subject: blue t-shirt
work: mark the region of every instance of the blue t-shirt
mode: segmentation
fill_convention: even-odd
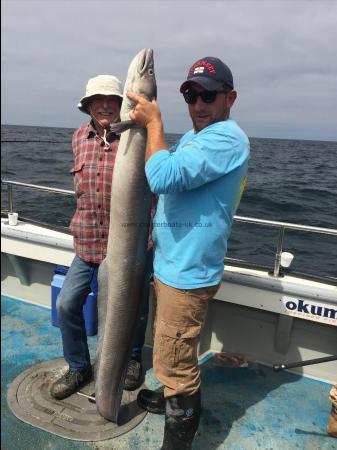
[[[191,289],[215,285],[219,283],[222,278],[227,245],[235,212],[241,197],[247,172],[249,153],[249,139],[233,119],[229,119],[211,125],[196,133],[192,130],[188,131],[171,150],[160,150],[147,161],[145,168],[151,191],[159,195],[157,210],[153,222],[153,239],[155,251],[154,264],[154,274],[163,283],[181,289]]]

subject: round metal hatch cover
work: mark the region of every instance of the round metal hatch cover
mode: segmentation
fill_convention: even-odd
[[[50,385],[69,368],[61,357],[38,364],[21,373],[10,385],[7,396],[8,405],[17,418],[36,427],[65,438],[82,441],[99,441],[113,438],[128,432],[135,427],[144,419],[146,412],[138,406],[136,400],[138,392],[143,386],[135,391],[123,391],[121,410],[123,414],[123,423],[118,425],[103,418],[96,410],[96,405],[93,400],[89,398],[94,393],[94,381],[81,389],[80,393],[76,393],[63,400],[56,400],[50,396]]]

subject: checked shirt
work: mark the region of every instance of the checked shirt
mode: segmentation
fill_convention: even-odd
[[[74,178],[74,187],[77,200],[76,211],[72,219],[70,227],[74,240],[75,253],[83,260],[94,263],[101,263],[106,254],[109,226],[111,188],[114,165],[120,137],[110,133],[109,147],[106,146],[91,124],[85,124],[74,132],[72,143],[74,158],[74,165],[70,172]]]

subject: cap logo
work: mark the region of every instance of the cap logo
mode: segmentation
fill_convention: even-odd
[[[193,65],[189,71],[188,77],[192,75],[192,73],[196,75],[203,73],[204,73],[205,69],[211,74],[216,74],[216,70],[214,66],[212,64],[205,60],[200,60]]]
[[[196,67],[194,70],[194,74],[198,74],[203,73],[205,68],[203,67]]]

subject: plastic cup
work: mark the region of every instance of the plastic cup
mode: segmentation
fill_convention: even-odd
[[[18,213],[12,212],[13,213],[8,213],[8,221],[9,225],[14,226],[16,226],[18,222]]]
[[[282,252],[281,257],[281,266],[285,268],[289,268],[293,260],[294,256],[294,255],[289,252]]]

